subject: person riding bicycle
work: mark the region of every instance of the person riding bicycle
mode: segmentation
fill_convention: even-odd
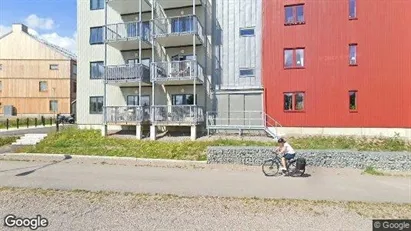
[[[289,143],[286,142],[285,139],[281,138],[279,139],[278,140],[279,146],[276,150],[276,152],[281,155],[282,155],[281,161],[283,166],[282,166],[281,170],[286,170],[286,160],[290,160],[294,158],[295,156],[295,152],[294,150]]]

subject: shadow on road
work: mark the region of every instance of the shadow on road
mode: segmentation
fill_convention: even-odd
[[[52,163],[40,166],[39,167],[32,170],[20,173],[15,175],[16,176],[26,176],[35,172],[36,171],[49,166],[57,164],[64,161],[73,158],[69,155],[64,155],[64,159],[59,161],[56,161]],[[30,168],[32,167],[28,167],[26,168]],[[10,171],[12,170],[8,170],[6,171]],[[32,166],[35,167],[37,166]],[[18,169],[13,169],[16,170]]]

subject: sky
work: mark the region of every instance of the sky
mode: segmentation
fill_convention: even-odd
[[[76,0],[0,0],[0,36],[10,31],[12,23],[22,23],[29,27],[29,33],[30,33],[48,41],[49,42],[76,53],[76,22],[77,18],[76,13]],[[78,0],[82,2],[86,0]]]

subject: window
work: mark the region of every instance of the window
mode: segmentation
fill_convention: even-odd
[[[40,81],[39,84],[39,91],[42,92],[46,92],[47,90],[47,82],[45,81]]]
[[[240,36],[246,37],[249,36],[254,36],[254,32],[255,34],[254,28],[240,28]]]
[[[300,68],[304,67],[304,53],[305,49],[303,48],[297,48],[293,49],[284,49],[284,68]]]
[[[353,65],[353,66],[357,65],[357,44],[350,44],[349,47],[349,57],[350,57],[349,61],[349,65]]]
[[[74,64],[72,66],[72,75],[77,75],[77,66],[78,65]]]
[[[248,69],[244,68],[245,69],[240,69],[240,77],[242,77],[255,76],[254,71],[256,70],[254,69],[250,69],[252,68]]]
[[[139,30],[139,23],[137,22],[126,22],[127,28],[127,37],[136,37],[140,34],[138,32]]]
[[[139,95],[130,95],[128,96],[127,97],[127,105],[130,106],[138,106],[139,104]],[[142,95],[141,98],[142,99],[141,106],[149,106],[150,104],[150,96],[146,95]]]
[[[194,105],[194,95],[192,94],[179,94],[175,95],[172,95],[172,105]]]
[[[292,93],[284,93],[284,111],[304,111],[305,107],[304,109],[305,93],[303,92],[296,92]]]
[[[103,27],[94,27],[90,28],[90,37],[89,41],[91,45],[96,44],[103,44]]]
[[[356,19],[357,17],[356,4],[356,0],[348,0],[349,2],[349,18],[352,19]]]
[[[97,10],[104,9],[104,0],[90,0],[90,10]]]
[[[357,111],[357,91],[353,90],[354,91],[349,91],[349,110],[352,111]]]
[[[57,112],[58,110],[58,101],[56,100],[50,100],[49,103],[49,110],[52,112]]]
[[[194,31],[193,24],[194,19],[193,16],[184,16],[186,17],[182,17],[172,18],[171,23],[171,27],[172,33],[186,32],[190,32]]]
[[[89,107],[90,109],[90,114],[102,114],[103,112],[103,96],[92,96],[94,97],[90,97]]]
[[[59,69],[59,65],[57,64],[50,64],[49,67],[50,70],[58,70]]]
[[[304,5],[290,5],[284,7],[285,19],[285,25],[302,24],[306,23],[305,22],[304,15]]]
[[[77,82],[75,81],[73,81],[73,92],[76,93],[77,91]]]
[[[104,75],[104,61],[97,61],[93,62],[90,62],[90,79],[102,79]]]

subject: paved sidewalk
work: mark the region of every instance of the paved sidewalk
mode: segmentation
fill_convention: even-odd
[[[261,169],[254,167],[247,171],[223,168],[161,168],[155,167],[110,165],[79,163],[73,162],[73,159],[68,159],[61,162],[36,162],[14,161],[0,161],[0,186],[64,189],[79,189],[97,191],[111,191],[145,193],[156,193],[175,194],[185,196],[215,196],[238,197],[285,198],[323,200],[330,200],[411,203],[411,179],[396,177],[381,177],[362,175],[357,170],[345,169],[331,169],[315,168],[308,172],[311,176],[303,178],[277,177],[266,177],[261,173]]]

